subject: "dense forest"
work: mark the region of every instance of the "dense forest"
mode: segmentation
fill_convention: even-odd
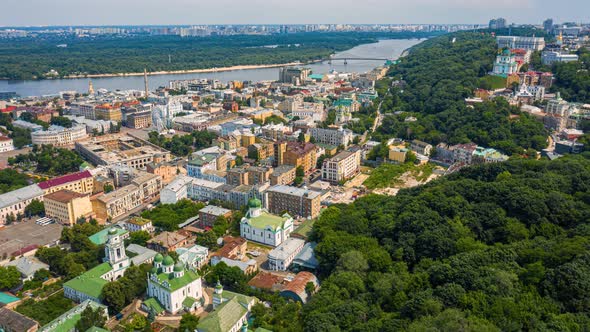
[[[152,36],[79,38],[69,37],[40,39],[30,38],[0,40],[0,78],[11,79],[33,79],[45,78],[47,73],[52,69],[57,71],[60,77],[75,74],[95,74],[141,72],[146,68],[150,71],[165,71],[210,68],[240,65],[275,64],[299,61],[303,62],[321,59],[335,52],[345,50],[361,44],[376,42],[378,38],[402,39],[411,38],[425,38],[439,33],[414,33],[410,32],[390,33],[305,33],[281,35],[255,36],[247,35],[182,38],[178,36]],[[61,44],[67,44],[67,47],[56,47]]]
[[[400,137],[406,139],[420,139],[434,144],[445,142],[452,144],[474,142],[483,146],[497,148],[507,154],[523,153],[527,149],[539,150],[546,147],[547,133],[542,124],[500,99],[478,104],[473,107],[467,106],[464,99],[472,96],[475,89],[487,83],[483,78],[491,71],[497,50],[495,40],[492,35],[479,32],[463,32],[441,36],[425,41],[412,48],[411,54],[389,70],[394,84],[389,93],[383,99],[382,110],[386,115],[381,126],[376,134],[374,139],[382,139],[390,137]],[[415,117],[416,121],[405,121],[410,117]]]
[[[554,72],[556,80],[551,90],[555,92],[559,91],[564,99],[571,102],[590,103],[590,51],[582,47],[578,52],[580,58],[578,62],[562,63],[558,63],[553,66],[552,71]]]
[[[329,206],[314,225],[313,238],[319,243],[316,249],[323,281],[321,289],[303,309],[301,320],[306,331],[519,331],[523,330],[566,331],[581,331],[590,329],[590,155],[565,157],[556,161],[512,160],[508,162],[475,166],[417,188],[401,190],[396,197],[371,195],[360,199],[350,205]]]

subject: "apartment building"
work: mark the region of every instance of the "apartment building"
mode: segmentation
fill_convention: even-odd
[[[282,166],[275,167],[274,170],[270,176],[270,185],[288,185],[294,182],[296,175],[296,168],[292,165],[280,165]]]
[[[62,190],[67,190],[75,192],[82,194],[92,194],[94,187],[94,183],[92,174],[88,171],[81,172],[69,174],[38,183],[39,188],[43,190],[44,194],[48,194]]]
[[[52,145],[58,147],[72,145],[76,142],[80,140],[86,139],[88,137],[85,125],[76,125],[71,128],[66,128],[58,126],[51,126],[45,131],[40,131],[32,132],[31,135],[32,144],[41,145]]]
[[[321,202],[320,193],[306,189],[282,185],[276,185],[269,188],[266,192],[266,199],[269,211],[275,214],[279,214],[284,211],[287,211],[290,215],[308,218],[315,218],[319,215],[321,207]]]
[[[343,151],[331,158],[324,160],[322,167],[322,180],[328,181],[336,184],[347,180],[355,176],[360,171],[361,157],[361,150],[357,149],[356,151]]]
[[[127,127],[135,129],[148,128],[152,126],[152,116],[151,111],[145,111],[141,112],[137,112],[127,115],[126,125]]]
[[[344,129],[341,127],[337,129],[335,128],[309,128],[309,134],[314,138],[317,143],[321,143],[335,146],[339,146],[341,145],[345,147],[352,143],[354,136],[352,130]]]
[[[283,156],[282,161],[279,165],[292,165],[296,167],[296,168],[301,166],[306,173],[312,170],[316,167],[317,159],[317,154],[316,147],[313,143],[291,142],[286,143],[286,149]]]
[[[0,194],[0,225],[6,224],[8,218],[9,219],[14,218],[20,214],[24,216],[24,211],[27,205],[36,199],[42,202],[44,193],[42,189],[37,185],[31,185],[4,194]]]

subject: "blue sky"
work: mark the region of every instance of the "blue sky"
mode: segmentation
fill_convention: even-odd
[[[539,23],[547,17],[552,17],[557,22],[567,21],[586,22],[590,21],[590,0],[377,0],[214,0],[54,0],[1,0],[2,15],[0,25],[6,26],[47,25],[113,25],[162,24],[239,24],[354,23],[486,23],[492,17],[504,16],[509,22],[526,23]]]

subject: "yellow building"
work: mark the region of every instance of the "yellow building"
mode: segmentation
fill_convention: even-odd
[[[389,150],[389,156],[388,156],[390,160],[395,161],[399,163],[404,163],[405,161],[406,155],[408,150],[405,148],[394,147]]]
[[[241,138],[241,147],[246,147],[246,148],[255,143],[255,138],[257,138],[253,135],[242,135]]]
[[[95,109],[95,113],[96,119],[121,122],[122,118],[122,113],[120,109],[121,108],[116,108],[112,106],[109,104],[105,104],[103,105],[97,106]]]
[[[48,194],[62,190],[68,190],[83,194],[93,194],[93,183],[94,183],[92,174],[88,170],[80,172],[69,174],[41,182],[37,185],[45,192],[43,193]]]
[[[79,193],[68,190],[61,190],[47,195],[44,198],[45,211],[46,216],[54,219],[64,225],[73,226],[80,217],[86,218],[91,217],[93,213],[92,206],[89,195]]]

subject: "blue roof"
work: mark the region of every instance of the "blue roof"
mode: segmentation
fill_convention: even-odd
[[[89,238],[91,242],[97,245],[101,245],[106,243],[108,239],[108,233],[111,228],[112,228],[116,230],[118,235],[120,236],[128,232],[129,231],[116,227],[112,227],[110,228],[106,228],[90,236]]]
[[[0,303],[7,304],[21,300],[19,298],[6,293],[1,293],[0,291]]]

